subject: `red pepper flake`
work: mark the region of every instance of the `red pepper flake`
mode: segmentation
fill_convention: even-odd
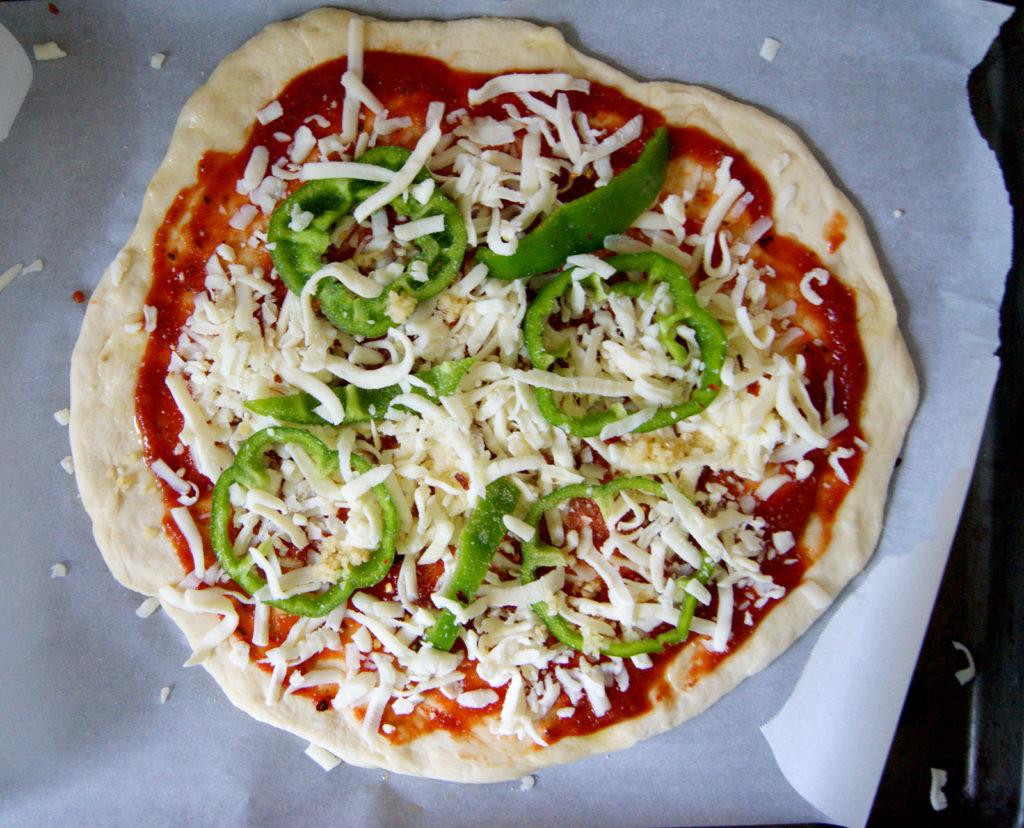
[[[55,15],[59,15],[59,10],[57,6],[52,2],[48,3],[48,9],[51,14]]]
[[[80,304],[85,302],[85,298],[84,293],[80,290],[75,290],[72,295],[73,300],[77,303]]]

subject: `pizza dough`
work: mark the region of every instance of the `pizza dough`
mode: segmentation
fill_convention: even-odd
[[[800,584],[760,621],[754,634],[690,687],[688,649],[666,669],[674,691],[658,699],[649,711],[588,734],[563,738],[544,748],[528,740],[494,736],[483,718],[461,736],[437,729],[400,744],[360,733],[360,720],[342,711],[318,711],[308,698],[289,693],[273,704],[267,704],[268,672],[250,662],[240,668],[231,658],[230,641],[220,642],[202,662],[234,702],[256,718],[298,734],[350,763],[451,780],[484,782],[517,777],[537,768],[627,746],[699,713],[748,676],[763,668],[801,634],[869,559],[879,535],[890,476],[918,395],[915,375],[897,326],[894,307],[862,220],[796,135],[788,128],[758,110],[697,87],[673,83],[639,83],[568,46],[558,31],[512,20],[486,19],[449,22],[366,22],[364,48],[434,57],[457,69],[485,73],[560,71],[608,86],[661,113],[670,125],[696,127],[736,149],[767,177],[776,199],[775,229],[804,243],[855,294],[857,322],[866,362],[868,382],[861,408],[860,426],[867,449],[854,485],[842,501],[826,551],[813,562]],[[152,281],[154,237],[179,191],[195,183],[197,164],[208,151],[237,152],[244,146],[256,115],[298,74],[346,52],[350,14],[326,9],[270,27],[227,58],[183,108],[166,157],[149,186],[138,225],[92,297],[73,360],[71,437],[79,488],[106,563],[120,583],[150,596],[182,581],[183,571],[175,548],[163,529],[166,508],[161,488],[144,461],[134,406],[138,368],[148,341],[143,309]],[[163,593],[162,603],[196,649],[221,618],[217,613],[184,611]],[[842,244],[831,243],[837,214],[844,223]],[[783,206],[778,196],[785,191],[792,197]]]

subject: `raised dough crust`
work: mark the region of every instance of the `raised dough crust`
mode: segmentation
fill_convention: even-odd
[[[264,704],[265,673],[251,664],[241,670],[229,663],[224,643],[203,664],[237,705],[256,718],[298,734],[351,763],[452,780],[486,782],[518,777],[537,768],[627,746],[694,716],[778,655],[821,614],[820,590],[832,598],[869,560],[880,532],[889,479],[917,398],[916,376],[897,326],[895,309],[861,218],[792,130],[760,111],[702,88],[674,83],[640,83],[568,46],[558,30],[502,19],[397,23],[366,20],[365,48],[434,56],[461,70],[494,71],[556,69],[617,87],[628,96],[662,111],[670,125],[694,125],[735,146],[764,172],[782,151],[792,162],[770,181],[774,191],[797,184],[796,197],[773,217],[777,226],[809,247],[856,293],[859,326],[867,360],[869,381],[860,422],[869,447],[855,486],[843,501],[827,551],[806,574],[813,584],[793,590],[740,648],[693,688],[684,688],[685,656],[667,674],[681,692],[656,704],[652,712],[587,736],[563,739],[547,749],[479,732],[458,741],[439,731],[397,747],[378,737],[371,745],[358,738],[358,722],[341,711],[316,712],[308,700],[289,695],[274,707]],[[236,151],[244,145],[253,114],[302,71],[345,53],[349,12],[323,8],[290,22],[272,25],[227,58],[183,107],[167,154],[146,192],[141,217],[125,248],[104,275],[91,301],[71,365],[71,440],[78,483],[100,549],[114,576],[128,587],[150,595],[182,578],[176,555],[160,529],[164,506],[143,457],[134,421],[134,386],[147,335],[129,330],[140,318],[151,278],[152,239],[176,193],[194,182],[197,162],[208,149]],[[217,618],[190,615],[164,605],[194,646]],[[836,210],[847,219],[846,240],[834,254],[825,247],[826,224]]]

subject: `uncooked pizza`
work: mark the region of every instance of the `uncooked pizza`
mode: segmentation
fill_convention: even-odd
[[[93,294],[73,361],[71,425],[76,474],[100,549],[117,580],[158,600],[185,632],[193,654],[241,708],[350,763],[461,781],[492,781],[631,744],[695,715],[787,648],[864,565],[876,544],[890,476],[916,400],[916,384],[891,299],[861,219],[794,133],[762,112],[701,88],[675,83],[639,83],[569,47],[557,31],[511,20],[381,22],[331,8],[268,28],[227,59],[186,104],[133,234]]]

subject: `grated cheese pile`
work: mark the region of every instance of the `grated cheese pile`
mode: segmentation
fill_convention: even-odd
[[[416,716],[437,692],[467,710],[489,709],[492,732],[545,745],[543,721],[571,717],[582,707],[600,718],[610,710],[609,688],[628,689],[627,661],[597,653],[608,637],[635,638],[676,620],[686,591],[716,612],[694,618],[692,642],[713,653],[727,650],[734,621],[786,592],[760,569],[764,560],[794,551],[791,532],[769,533],[754,504],[813,471],[807,452],[825,448],[849,423],[829,405],[819,413],[807,392],[804,361],[785,348],[808,333],[796,324],[797,301],[770,303],[772,273],[746,257],[772,222],[759,220],[735,237],[731,225],[753,197],[731,173],[729,156],[714,169],[688,168],[683,187],[644,213],[628,234],[605,240],[611,252],[657,251],[694,277],[699,302],[719,320],[730,343],[720,392],[709,409],[668,429],[635,436],[627,429],[656,407],[687,398],[701,371],[699,359],[680,366],[661,347],[654,315],[672,302],[662,291],[649,298],[595,298],[580,278],[562,302],[562,321],[568,325],[587,311],[590,321],[550,334],[570,346],[561,374],[529,370],[521,326],[529,295],[543,279],[513,282],[488,279],[485,266],[466,266],[450,289],[416,306],[393,294],[392,317],[405,320],[384,339],[366,342],[338,330],[317,313],[312,296],[320,279],[337,279],[360,296],[377,296],[416,252],[412,239],[441,227],[411,227],[391,220],[386,202],[407,192],[424,203],[436,185],[458,206],[471,245],[508,255],[535,221],[556,209],[568,178],[588,175],[599,188],[612,179],[612,154],[640,140],[642,116],[609,126],[570,108],[568,93],[588,93],[589,82],[559,74],[497,76],[470,94],[470,105],[505,95],[502,120],[432,103],[406,167],[396,173],[374,167],[384,187],[336,227],[333,241],[351,255],[314,275],[301,294],[276,292],[277,275],[253,264],[252,251],[264,248],[267,216],[303,181],[356,174],[359,154],[413,128],[408,117],[391,117],[362,74],[361,23],[351,28],[349,68],[339,86],[341,130],[326,134],[329,121],[315,114],[293,134],[276,132],[274,146],[256,146],[235,189],[244,200],[227,221],[233,232],[206,263],[206,281],[172,356],[166,383],[185,421],[176,454],[214,482],[248,436],[278,422],[246,409],[245,401],[301,391],[313,395],[326,422],[340,423],[345,410],[329,386],[341,381],[368,389],[401,383],[403,391],[382,422],[309,428],[341,456],[340,473],[324,478],[299,446],[281,445],[273,458],[271,490],[233,488],[237,552],[250,554],[268,586],[250,598],[204,560],[202,533],[192,512],[197,487],[163,460],[152,468],[179,500],[171,515],[193,553],[194,570],[159,596],[170,605],[211,616],[211,629],[188,662],[196,664],[224,645],[239,668],[256,659],[267,669],[266,702],[313,687],[358,721],[363,738],[373,742],[395,731],[384,717]],[[510,475],[522,491],[521,508],[569,483],[601,483],[609,466],[618,474],[654,476],[666,485],[666,500],[624,491],[605,516],[609,539],[595,544],[594,527],[560,509],[545,515],[542,529],[572,565],[554,567],[528,586],[520,583],[516,544],[533,530],[515,515],[477,597],[467,609],[441,597],[444,575],[427,603],[419,593],[426,573],[451,570],[460,531],[490,481]],[[383,598],[363,590],[323,618],[301,618],[271,647],[271,600],[327,587],[348,567],[365,560],[380,538],[380,513],[370,489],[383,480],[396,500],[400,525],[394,586]],[[581,441],[550,425],[538,412],[533,387],[552,387],[581,410],[618,398],[634,416],[624,429]],[[414,393],[414,372],[465,357],[477,358],[456,392],[434,401]],[[541,599],[579,627],[586,643],[581,655],[553,639],[530,607]],[[453,653],[434,651],[421,638],[444,607],[464,626]],[[818,269],[800,283],[801,296],[813,305],[829,273]],[[718,564],[707,588],[692,579],[703,548]],[[744,482],[740,489],[698,481],[706,468]],[[269,125],[285,114],[280,101],[269,101],[253,118]],[[595,255],[572,260],[583,275],[608,267]],[[372,460],[372,470],[362,475],[348,470],[352,451]],[[254,613],[251,637],[236,632],[243,606]],[[829,461],[841,480],[850,452],[837,448]],[[302,231],[314,217],[296,211],[290,228]],[[653,661],[645,655],[632,657],[633,669],[648,669]],[[694,332],[682,327],[677,334],[697,352]],[[694,214],[703,218],[697,234],[685,226]],[[423,168],[434,180],[411,184]]]

